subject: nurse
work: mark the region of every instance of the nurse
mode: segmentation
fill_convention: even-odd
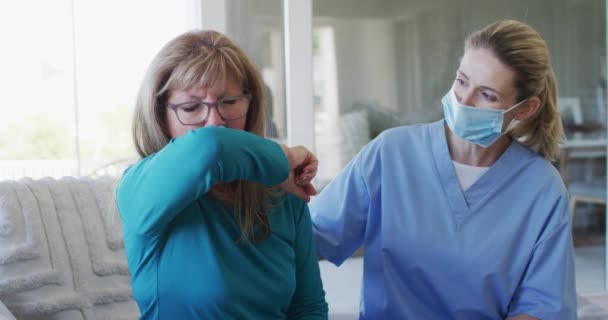
[[[360,319],[576,319],[576,308],[573,253],[567,191],[551,161],[556,158],[563,132],[556,100],[556,82],[545,41],[532,27],[517,21],[498,21],[472,34],[465,41],[464,52],[453,83],[442,100],[445,119],[434,123],[401,127],[388,130],[366,146],[320,194],[310,205],[318,254],[338,266],[361,246],[365,247]]]

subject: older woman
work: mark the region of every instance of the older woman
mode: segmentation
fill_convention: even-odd
[[[124,225],[124,237],[134,294],[144,319],[327,319],[327,309],[312,237],[312,228],[306,201],[315,191],[310,182],[317,169],[316,157],[302,147],[288,148],[262,137],[264,131],[263,86],[260,75],[239,47],[222,34],[211,31],[193,31],[179,36],[167,44],[152,61],[139,93],[133,124],[135,145],[142,159],[124,173],[116,192],[117,203]],[[279,187],[302,198],[280,191]]]

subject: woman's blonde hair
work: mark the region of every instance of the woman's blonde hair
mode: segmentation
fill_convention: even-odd
[[[168,130],[166,113],[169,94],[172,90],[187,90],[197,87],[210,87],[216,85],[222,85],[227,81],[233,81],[240,85],[243,91],[252,95],[245,126],[245,130],[262,137],[264,133],[264,90],[262,78],[253,63],[238,46],[227,37],[217,31],[201,31],[195,30],[183,34],[175,38],[165,45],[155,57],[148,68],[137,97],[132,126],[132,137],[138,154],[143,158],[159,151],[170,141],[171,137]],[[267,196],[276,194],[270,189],[249,181],[240,180],[230,184],[228,188],[213,187],[211,193],[220,200],[232,202],[240,226],[242,239],[265,239],[271,232],[267,213]]]
[[[510,130],[508,134],[549,160],[555,160],[559,154],[559,146],[564,136],[561,117],[557,103],[557,86],[555,76],[550,63],[549,53],[546,43],[537,31],[527,24],[512,20],[504,20],[490,24],[483,29],[468,36],[465,42],[465,49],[489,49],[505,65],[511,68],[515,73],[515,81],[514,85],[518,93],[518,101],[535,96],[540,99],[540,105],[536,113],[527,119],[520,121]]]

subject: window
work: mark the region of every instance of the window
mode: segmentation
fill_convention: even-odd
[[[4,124],[0,130],[0,178],[8,178],[74,175],[87,175],[99,173],[118,173],[117,168],[135,156],[130,133],[131,110],[145,69],[155,53],[171,38],[196,26],[197,11],[192,0],[170,1],[102,1],[60,0],[36,2],[34,11],[30,2],[13,2],[0,4],[0,34],[4,38],[3,51],[0,79],[5,106],[0,111]]]
[[[283,0],[265,0],[260,3],[248,0],[227,0],[226,4],[227,26],[226,34],[237,43],[255,63],[262,75],[265,85],[266,136],[284,142],[287,134],[286,113],[285,80],[284,34],[282,10],[283,6]]]

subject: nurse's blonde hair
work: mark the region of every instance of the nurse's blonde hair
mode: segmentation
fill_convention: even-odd
[[[564,137],[562,122],[557,102],[557,86],[555,76],[550,62],[549,53],[546,43],[537,31],[527,24],[512,20],[504,20],[490,24],[483,29],[469,35],[465,42],[465,49],[489,49],[505,65],[511,68],[515,73],[515,81],[514,86],[518,93],[517,102],[536,95],[540,100],[540,105],[535,114],[524,120],[520,121],[507,133],[512,137],[549,160],[555,160],[559,154],[559,146]]]
[[[252,95],[245,126],[245,130],[262,137],[264,133],[264,92],[262,78],[253,63],[237,45],[221,33],[214,31],[201,31],[195,30],[183,34],[168,42],[153,59],[144,78],[137,97],[132,125],[132,137],[138,154],[143,158],[157,152],[167,145],[171,138],[167,124],[166,107],[170,90],[188,90],[192,88],[222,85],[227,81],[233,81],[240,85],[243,91]],[[238,219],[243,238],[256,239],[265,239],[271,232],[267,212],[267,196],[275,194],[272,190],[252,182],[242,180],[231,183],[228,188],[212,187],[212,193],[216,198],[233,204],[235,213]]]

